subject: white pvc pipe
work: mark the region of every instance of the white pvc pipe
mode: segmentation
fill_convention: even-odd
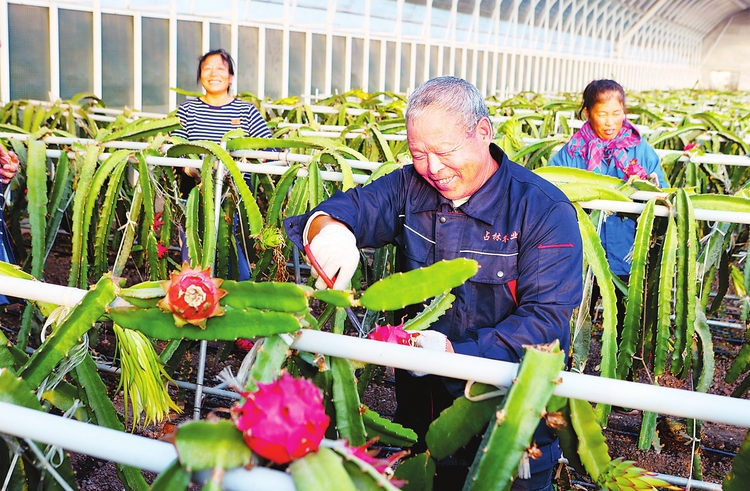
[[[700,209],[696,207],[694,210],[694,216],[696,220],[724,222],[735,223],[750,224],[750,213]],[[640,203],[619,201],[601,200],[593,200],[579,203],[583,208],[626,213],[640,214],[646,206]],[[654,208],[655,215],[666,217],[669,213],[669,208],[657,204]]]
[[[511,385],[518,371],[517,364],[478,357],[449,353],[442,353],[411,347],[306,329],[299,332],[290,347],[295,349],[410,370],[507,387]],[[560,396],[672,415],[750,428],[750,400],[727,397],[568,372],[560,372],[561,381],[553,393]]]
[[[300,330],[291,348],[372,363],[508,387],[515,377],[519,366],[515,364],[478,357],[436,352],[404,346],[311,330]],[[750,428],[750,400],[739,399],[566,372],[561,372],[563,383],[556,388],[555,394],[563,396],[626,407]],[[79,301],[87,291],[79,289],[48,284],[36,281],[4,277],[0,283],[0,294],[50,302],[55,304],[71,306]]]
[[[0,433],[29,438],[35,441],[58,446],[68,450],[158,473],[163,471],[178,457],[175,447],[169,443],[57,416],[0,401]],[[276,491],[295,491],[291,476],[283,472],[260,467],[256,467],[249,471],[242,468],[232,469],[225,474],[223,482],[224,488],[231,491],[262,491],[272,489]]]

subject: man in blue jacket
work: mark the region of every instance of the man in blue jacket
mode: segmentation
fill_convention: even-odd
[[[575,211],[565,196],[555,186],[513,162],[492,142],[494,134],[488,111],[481,93],[471,84],[456,77],[441,77],[424,82],[411,96],[406,111],[407,140],[414,162],[365,186],[338,193],[307,214],[286,220],[289,237],[299,246],[306,244],[329,277],[337,276],[334,288],[346,288],[359,262],[358,248],[382,246],[389,243],[398,245],[397,270],[405,271],[464,256],[479,261],[479,273],[452,292],[456,297],[452,307],[416,340],[424,348],[515,362],[522,357],[522,346],[559,341],[566,354],[570,346],[570,315],[581,299],[582,247]],[[424,437],[429,423],[463,391],[464,381],[429,375],[421,377],[397,369],[397,421],[415,430],[421,438],[413,451],[424,451]],[[551,490],[551,472],[561,453],[553,432],[541,424],[535,435],[535,442],[543,456],[530,462],[531,477],[514,481],[513,490]],[[474,453],[446,460],[453,468],[439,467],[434,489],[460,489]]]

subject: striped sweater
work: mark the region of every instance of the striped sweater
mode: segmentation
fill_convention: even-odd
[[[261,115],[254,105],[236,98],[229,103],[222,106],[211,106],[198,98],[186,100],[178,107],[177,114],[182,125],[181,129],[173,131],[171,135],[181,137],[190,141],[199,140],[207,140],[219,143],[226,132],[241,127],[247,136],[271,138],[272,135]]]

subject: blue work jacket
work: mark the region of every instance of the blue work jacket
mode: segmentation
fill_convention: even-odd
[[[549,182],[508,159],[499,147],[491,143],[490,151],[500,168],[466,203],[457,208],[426,182],[410,165],[381,177],[368,185],[337,193],[307,214],[287,219],[285,223],[290,239],[300,247],[306,222],[313,211],[322,211],[347,225],[355,235],[359,247],[380,247],[386,244],[398,245],[397,269],[402,272],[430,265],[438,261],[464,257],[476,260],[480,266],[478,273],[462,285],[451,290],[456,298],[452,307],[430,327],[447,335],[457,353],[513,362],[518,362],[522,356],[523,346],[558,341],[567,355],[570,344],[570,318],[573,309],[580,304],[582,292],[582,246],[575,210],[565,195]],[[541,462],[532,461],[532,472],[549,468],[559,455],[554,436],[550,431],[537,432],[535,439],[545,455]],[[455,396],[462,394],[463,382],[445,378],[447,389]],[[545,448],[553,443],[556,451]]]
[[[617,214],[608,214],[601,225],[600,236],[612,273],[619,276],[628,276],[630,272],[632,259],[632,251],[637,223],[633,215]],[[627,163],[635,159],[643,168],[647,174],[656,173],[661,188],[668,187],[658,156],[645,140],[641,140],[638,145],[627,149]],[[587,161],[580,152],[576,152],[572,157],[568,151],[568,143],[550,160],[549,166],[563,166],[587,170]],[[627,178],[611,159],[604,163],[593,172],[627,180]]]

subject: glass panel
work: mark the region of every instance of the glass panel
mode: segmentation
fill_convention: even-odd
[[[93,92],[93,13],[87,12],[60,9],[58,14],[59,24],[60,70],[60,96],[63,100],[69,99],[80,92]]]
[[[102,14],[102,97],[108,107],[117,107],[126,106],[133,107],[134,87],[133,26],[133,17],[129,16],[108,14]]]
[[[434,78],[438,76],[439,48],[438,46],[430,46],[430,58],[429,77],[430,79]]]
[[[249,92],[255,95],[258,95],[258,80],[259,82],[258,66],[259,29],[254,27],[247,27],[239,26],[238,57],[236,71],[237,76],[236,80],[238,92]]]
[[[367,88],[368,92],[373,92],[381,90],[379,82],[380,74],[380,63],[381,41],[371,40],[369,50],[369,65],[368,86]]]
[[[410,88],[410,78],[412,45],[409,43],[402,43],[400,66],[400,72],[399,91],[402,93],[406,93]],[[413,87],[411,87],[412,91]]]
[[[417,86],[424,82],[425,64],[425,45],[419,44],[416,50],[416,64],[415,83]]]
[[[333,36],[332,51],[331,89],[332,93],[343,93],[346,91],[345,84],[347,74],[345,69],[346,63],[346,38],[341,36]]]
[[[167,19],[161,19],[142,17],[142,110],[149,112],[158,112],[165,113],[169,111],[168,103],[169,95],[169,25]]]
[[[188,21],[177,21],[177,87],[184,90],[198,92],[202,93],[203,89],[197,80],[198,62],[202,54],[202,25],[200,22]],[[183,102],[187,98],[183,95],[177,93],[177,104]]]
[[[313,34],[312,39],[312,66],[311,91],[311,95],[323,94],[327,94],[328,90],[325,86],[325,70],[326,72],[325,43],[326,40],[325,35],[319,34]]]
[[[226,51],[231,53],[231,26],[228,24],[222,24],[210,23],[210,30],[209,51],[220,49],[225,49]]]
[[[49,12],[47,8],[9,4],[8,9],[10,100],[29,99],[48,100],[51,81],[50,73],[49,38]]]
[[[282,90],[280,73],[282,61],[282,48],[283,34],[281,30],[271,29],[265,29],[265,67],[270,68],[264,70],[264,86],[265,84],[264,96],[273,99],[278,99],[282,97]]]
[[[396,61],[395,56],[395,49],[396,45],[395,42],[386,42],[386,56],[385,79],[385,91],[396,91],[399,89],[394,85],[395,69],[395,65]]]
[[[457,77],[464,77],[466,76],[462,69],[464,53],[464,50],[460,48],[456,48],[454,51],[455,55],[455,59],[453,67],[453,75]]]
[[[304,84],[306,71],[305,57],[306,47],[306,36],[304,32],[296,32],[292,31],[290,35],[289,60],[289,96],[302,96],[308,92]]]
[[[363,69],[363,62],[365,54],[364,47],[364,40],[360,38],[352,38],[352,62],[351,66],[352,70],[350,82],[351,89],[360,89],[364,88]]]

